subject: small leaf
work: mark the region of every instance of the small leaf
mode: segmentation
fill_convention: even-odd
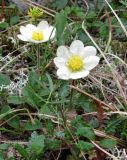
[[[39,120],[37,118],[36,120],[35,118],[34,123],[33,125],[31,121],[27,121],[26,125],[25,126],[25,130],[30,130],[28,131],[32,130],[30,131],[40,129],[42,126]]]
[[[81,139],[77,144],[77,147],[82,151],[88,151],[90,150],[95,146],[91,143],[82,141]]]
[[[44,148],[44,141],[45,137],[43,135],[39,135],[35,132],[33,132],[30,139],[29,144],[29,148],[33,153],[38,155],[43,152]]]
[[[50,75],[48,74],[46,74],[46,75],[48,79],[49,84],[50,92],[53,92],[54,89],[53,82]]]
[[[57,38],[59,44],[63,44],[61,42],[61,37],[63,34],[65,27],[67,23],[67,15],[64,11],[60,11],[62,12],[56,14],[55,18],[56,24]]]
[[[8,102],[9,103],[19,105],[19,104],[23,104],[24,102],[24,101],[23,97],[15,96],[9,96],[7,100]]]
[[[0,150],[7,150],[9,145],[7,144],[0,144]]]
[[[20,154],[23,158],[28,159],[29,156],[27,150],[22,147],[21,145],[17,144],[16,143],[15,148]]]
[[[42,99],[38,93],[36,93],[36,91],[30,86],[28,85],[24,87],[22,91],[22,93],[25,98],[26,103],[27,103],[33,106],[33,107],[37,107],[39,104],[39,103]]]
[[[3,30],[8,28],[9,26],[10,25],[6,22],[2,22],[1,24],[0,22],[0,29],[2,29]]]
[[[68,1],[69,0],[53,0],[52,4],[53,3],[52,5],[53,7],[58,9],[58,10],[62,9],[67,5]]]
[[[104,139],[100,141],[100,145],[105,148],[109,148],[108,149],[110,148],[114,148],[116,146],[117,142],[116,140],[112,139]]]
[[[17,116],[15,117],[9,121],[7,123],[12,127],[16,129],[19,129],[20,127],[20,118]]]
[[[86,97],[83,95],[82,95],[77,98],[79,99],[76,99],[75,103],[78,107],[79,106],[83,108],[85,112],[95,112],[96,110],[96,103],[87,97]]]
[[[5,85],[9,85],[10,84],[10,80],[9,76],[8,76],[4,74],[1,74],[0,72],[0,86]]]
[[[46,139],[46,141],[45,142],[47,147],[46,148],[50,150],[56,150],[60,148],[61,146],[61,140],[53,139]]]
[[[85,137],[91,140],[94,140],[95,139],[95,135],[93,130],[89,127],[79,127],[77,130],[76,134],[79,136]]]
[[[19,16],[13,16],[12,18],[11,16],[10,23],[12,25],[16,24],[20,21]]]

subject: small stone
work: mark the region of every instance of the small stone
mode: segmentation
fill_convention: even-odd
[[[124,80],[124,85],[127,86],[127,79]]]

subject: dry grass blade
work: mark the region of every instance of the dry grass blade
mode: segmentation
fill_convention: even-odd
[[[127,37],[127,31],[125,27],[120,19],[116,13],[107,0],[105,0],[105,1],[113,13],[120,24],[122,29],[123,29],[124,32]]]
[[[95,147],[96,147],[107,155],[112,158],[114,159],[112,160],[118,160],[117,157],[116,157],[105,150],[98,145],[98,144],[93,141],[91,141],[93,145],[94,143]]]
[[[107,59],[104,52],[103,52],[97,44],[89,33],[86,29],[84,25],[84,21],[83,20],[82,27],[82,28],[86,34],[91,40],[95,46],[101,54],[107,64],[111,71],[113,78],[116,83],[121,95],[121,99],[122,97],[124,101],[127,105],[127,101],[126,96],[120,83],[118,77],[117,73],[113,68]]]

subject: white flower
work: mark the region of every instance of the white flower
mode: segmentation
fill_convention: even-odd
[[[90,70],[94,68],[94,67],[98,65],[100,58],[96,56],[97,50],[96,52],[96,48],[92,46],[88,46],[84,47],[84,45],[80,40],[76,40],[74,41],[73,41],[69,48],[65,46],[62,46],[58,47],[57,52],[57,56],[58,57],[54,58],[54,62],[57,68],[58,68],[57,73],[59,79],[65,79],[63,80],[73,79],[77,79],[85,77],[89,74]]]
[[[33,42],[34,43],[39,43],[46,42],[50,39],[53,39],[55,36],[56,29],[52,26],[49,25],[48,22],[43,20],[44,21],[41,21],[37,26],[30,24],[25,25],[27,26],[21,26],[20,29],[21,34],[18,35],[18,38],[23,41]]]

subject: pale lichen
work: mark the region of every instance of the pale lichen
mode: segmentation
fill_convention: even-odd
[[[115,156],[118,160],[127,160],[127,154],[125,149],[118,149],[116,146],[115,148],[108,150],[111,154]],[[114,160],[110,157],[107,157],[106,160]]]
[[[17,95],[21,96],[22,94],[22,90],[26,85],[28,81],[28,75],[27,74],[22,71],[24,70],[20,70],[19,74],[15,77],[13,81],[10,81],[12,82],[8,85],[1,85],[0,87],[0,91],[6,90],[9,94],[13,95]]]

